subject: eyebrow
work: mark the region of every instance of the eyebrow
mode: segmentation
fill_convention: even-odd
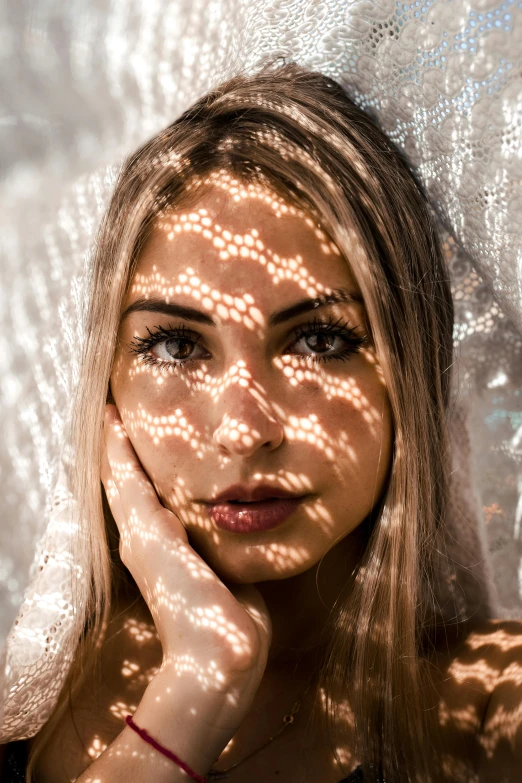
[[[350,303],[363,304],[362,296],[357,292],[342,288],[337,288],[330,293],[311,298],[304,299],[290,306],[275,312],[269,317],[268,326],[274,327],[312,310],[338,303]],[[155,312],[177,317],[210,326],[218,326],[209,314],[192,307],[169,302],[162,299],[152,297],[148,298],[140,297],[127,307],[121,316],[121,322],[133,312]]]

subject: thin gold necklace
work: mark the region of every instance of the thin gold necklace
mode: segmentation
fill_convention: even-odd
[[[294,717],[299,711],[301,707],[301,701],[308,691],[310,686],[308,686],[299,699],[295,701],[289,713],[283,716],[282,723],[278,730],[264,743],[242,759],[224,770],[216,771],[211,771],[207,773],[207,780],[212,783],[219,780],[228,778],[231,771],[246,761],[266,747],[269,743],[282,733],[286,727],[294,723]]]

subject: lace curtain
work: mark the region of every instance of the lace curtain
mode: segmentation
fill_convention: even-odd
[[[4,0],[0,5],[0,93],[2,100],[0,142],[0,298],[2,325],[0,332],[0,461],[3,479],[0,537],[0,677],[3,694],[2,742],[33,735],[43,725],[53,707],[70,662],[74,606],[71,594],[71,577],[81,578],[81,566],[71,558],[72,529],[63,511],[67,491],[58,469],[82,343],[86,272],[92,240],[122,158],[188,107],[193,100],[239,69],[254,70],[264,58],[282,55],[334,77],[406,153],[425,185],[440,220],[457,308],[454,434],[454,491],[460,502],[452,526],[452,551],[459,564],[446,580],[463,615],[489,604],[500,617],[522,617],[522,397],[522,141],[521,0],[278,0]]]

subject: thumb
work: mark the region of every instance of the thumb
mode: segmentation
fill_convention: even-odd
[[[257,628],[263,651],[264,651],[267,657],[272,639],[272,624],[268,609],[264,600],[259,590],[253,585],[228,584],[228,588],[235,598],[243,607],[254,622]]]

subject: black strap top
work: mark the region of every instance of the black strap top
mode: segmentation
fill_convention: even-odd
[[[20,741],[7,744],[6,751],[2,771],[1,779],[3,783],[25,783],[25,771],[27,760],[27,747],[25,741]]]
[[[17,741],[9,744],[6,749],[6,753],[1,778],[2,783],[25,783],[25,770],[27,762],[27,746],[25,741]],[[364,783],[364,779],[359,766],[348,777],[343,779],[340,783]]]

